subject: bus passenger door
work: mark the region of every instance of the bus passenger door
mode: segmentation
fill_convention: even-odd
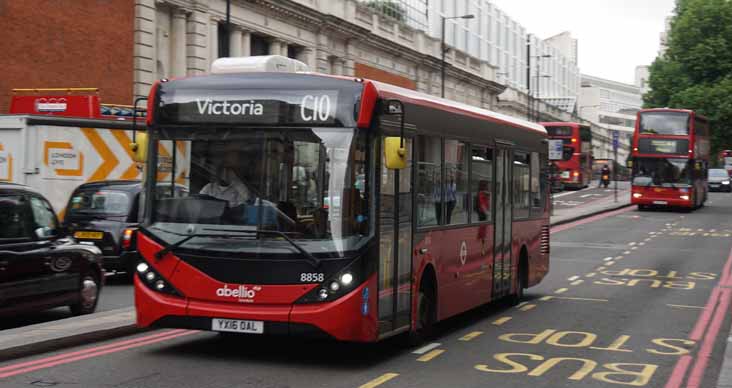
[[[380,202],[378,211],[379,217],[380,246],[379,253],[378,309],[379,329],[379,335],[387,334],[393,331],[407,327],[411,324],[412,218],[412,139],[405,139],[408,158],[406,168],[399,170],[386,169],[382,151],[382,161],[380,174],[379,197]]]
[[[497,147],[496,151],[495,192],[495,200],[494,255],[493,278],[493,300],[510,294],[511,280],[512,207],[511,185],[512,181],[512,152],[507,148]]]

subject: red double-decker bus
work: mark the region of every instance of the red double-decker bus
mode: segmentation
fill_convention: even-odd
[[[690,110],[662,108],[664,109],[646,109],[639,111],[634,135],[631,155],[632,169],[632,187],[631,204],[637,204],[640,210],[652,206],[675,206],[692,209],[703,206],[707,198],[707,173],[710,155],[710,131],[707,119]]]
[[[142,258],[134,283],[138,325],[245,333],[325,336],[346,341],[369,342],[407,331],[420,338],[436,322],[502,297],[518,302],[525,288],[538,284],[549,270],[549,230],[546,132],[542,126],[370,80],[303,73],[250,72],[207,75],[155,83],[149,95],[148,125],[147,150],[144,220],[136,241]],[[156,145],[162,142],[185,143],[188,153],[166,158],[164,167],[189,190],[168,193],[158,180],[161,156]]]
[[[560,175],[560,179],[564,187],[569,188],[580,189],[588,186],[592,179],[592,138],[591,127],[577,123],[563,122],[547,122],[541,123],[546,129],[551,140],[562,140],[563,144],[563,148],[562,159],[553,161]]]

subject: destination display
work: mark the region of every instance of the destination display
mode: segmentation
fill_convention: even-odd
[[[638,152],[645,154],[665,154],[686,155],[689,151],[689,140],[665,139],[657,139],[641,138],[638,142]]]
[[[257,125],[336,126],[344,125],[338,116],[339,92],[332,90],[311,90],[295,91],[279,90],[257,91],[248,91],[235,95],[228,93],[201,93],[195,96],[186,96],[162,97],[159,122],[174,124],[212,124]]]

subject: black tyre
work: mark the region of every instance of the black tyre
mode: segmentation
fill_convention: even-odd
[[[434,334],[434,325],[436,318],[435,302],[433,299],[433,293],[423,288],[421,288],[419,293],[417,307],[417,320],[415,330],[410,331],[408,339],[410,345],[416,346],[422,344]]]
[[[524,298],[524,293],[526,286],[524,278],[525,278],[525,269],[523,265],[519,266],[517,291],[513,294],[508,297],[508,302],[510,306],[515,306],[522,302]]]
[[[101,287],[99,278],[95,275],[85,275],[82,280],[79,292],[79,301],[76,303],[69,306],[72,313],[74,316],[90,314],[94,312],[97,306]]]

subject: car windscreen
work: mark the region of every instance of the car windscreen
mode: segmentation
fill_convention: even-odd
[[[129,214],[132,202],[130,193],[118,190],[102,189],[95,189],[91,190],[78,190],[73,194],[67,211],[69,215],[90,215],[124,216]]]
[[[4,195],[0,194],[0,241],[7,240],[30,239],[31,235],[31,229],[30,220],[27,213],[28,207],[24,197],[17,195]]]
[[[709,172],[708,176],[711,178],[712,177],[725,178],[729,178],[729,176],[726,170],[722,169],[710,169]]]

